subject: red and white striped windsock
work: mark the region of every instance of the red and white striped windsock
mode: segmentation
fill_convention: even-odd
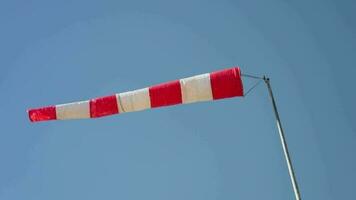
[[[228,69],[204,74],[164,83],[145,88],[103,97],[96,98],[89,100],[32,109],[28,111],[29,117],[32,122],[52,120],[77,119],[88,118],[96,118],[116,114],[166,106],[204,101],[215,100],[239,96],[243,96],[243,88],[239,66]]]

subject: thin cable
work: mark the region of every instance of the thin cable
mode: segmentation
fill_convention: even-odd
[[[257,81],[244,95],[245,98],[254,88],[255,88],[263,81],[261,80]]]
[[[241,76],[255,79],[263,80],[263,77],[260,77],[252,75],[242,73]]]

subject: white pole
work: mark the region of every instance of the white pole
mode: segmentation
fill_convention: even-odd
[[[287,164],[290,177],[294,192],[296,200],[301,200],[299,189],[295,175],[293,167],[289,153],[287,143],[285,138],[283,129],[281,123],[280,119],[275,100],[273,94],[272,89],[270,83],[270,79],[264,76],[263,79],[265,82],[267,86],[272,103],[273,108],[277,123],[277,126],[279,134],[283,149],[285,159],[286,159]]]

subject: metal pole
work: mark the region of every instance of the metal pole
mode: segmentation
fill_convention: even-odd
[[[289,153],[286,141],[280,119],[275,100],[273,94],[272,89],[270,83],[270,79],[265,76],[264,75],[263,79],[266,84],[268,88],[269,94],[272,102],[273,108],[277,123],[277,127],[279,132],[280,139],[282,144],[284,154],[287,164],[290,177],[294,192],[296,200],[301,200],[299,189],[295,175],[293,167]]]

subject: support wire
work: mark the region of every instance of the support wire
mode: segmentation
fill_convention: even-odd
[[[245,98],[254,88],[255,88],[263,81],[261,80],[257,81],[244,95]]]
[[[242,73],[241,76],[243,77],[255,79],[256,79],[260,80],[258,81],[249,89],[248,90],[244,95],[245,98],[253,89],[255,89],[262,81],[263,79],[264,81],[263,77],[259,77],[254,75],[246,74]]]

